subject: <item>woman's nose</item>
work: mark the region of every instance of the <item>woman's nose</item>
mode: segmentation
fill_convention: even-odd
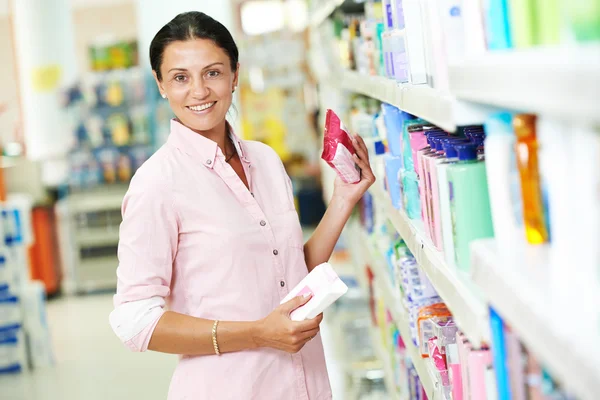
[[[202,98],[206,98],[210,94],[210,90],[209,88],[201,78],[200,80],[196,80],[193,87],[193,93],[192,93],[195,97]]]

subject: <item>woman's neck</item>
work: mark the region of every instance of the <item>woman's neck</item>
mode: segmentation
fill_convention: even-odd
[[[228,140],[228,136],[227,121],[225,120],[212,129],[207,131],[201,131],[193,129],[192,130],[197,133],[217,143],[217,144],[225,156],[228,152],[229,148],[227,145]]]

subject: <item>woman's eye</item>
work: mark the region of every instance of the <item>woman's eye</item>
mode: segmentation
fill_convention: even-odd
[[[178,75],[174,77],[174,80],[177,82],[184,82],[186,78],[184,75]]]
[[[219,76],[220,74],[220,72],[215,70],[216,71],[210,71],[207,73],[208,77],[213,78],[215,78]]]

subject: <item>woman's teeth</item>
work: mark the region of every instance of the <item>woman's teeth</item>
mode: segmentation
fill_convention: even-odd
[[[199,106],[189,106],[188,108],[193,111],[202,111],[212,107],[216,102],[212,102]]]

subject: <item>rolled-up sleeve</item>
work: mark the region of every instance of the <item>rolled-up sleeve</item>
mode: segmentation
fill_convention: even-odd
[[[169,296],[173,264],[177,250],[178,241],[179,223],[173,192],[167,184],[162,184],[137,176],[133,179],[123,202],[122,209],[123,221],[121,225],[118,249],[119,265],[117,269],[117,292],[114,298],[114,308],[109,317],[110,325],[118,337],[133,351],[146,351],[155,327],[164,312],[165,298]]]

